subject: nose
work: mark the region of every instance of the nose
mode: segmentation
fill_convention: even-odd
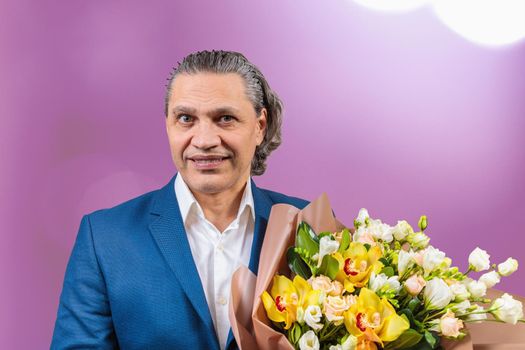
[[[202,122],[194,128],[194,133],[191,141],[191,145],[197,148],[206,150],[211,149],[220,145],[221,143],[221,139],[218,132],[215,128],[213,124],[204,122]]]

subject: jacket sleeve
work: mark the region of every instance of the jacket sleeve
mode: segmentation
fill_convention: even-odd
[[[66,269],[62,293],[61,294],[55,327],[51,345],[51,349],[114,349],[118,347],[112,321],[111,312],[104,277],[99,266],[94,245],[90,218],[86,215],[82,219],[76,241]]]

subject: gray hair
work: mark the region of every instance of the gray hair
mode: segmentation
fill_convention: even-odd
[[[283,105],[279,97],[269,86],[265,78],[258,68],[253,64],[241,53],[231,51],[213,50],[211,51],[201,51],[190,54],[183,58],[182,62],[178,62],[178,67],[174,67],[168,80],[165,101],[165,114],[168,118],[168,105],[172,90],[172,84],[178,74],[195,74],[201,72],[224,73],[236,73],[243,78],[246,88],[246,93],[253,106],[258,117],[264,107],[267,111],[267,124],[264,138],[261,144],[257,146],[255,152],[251,165],[251,175],[262,175],[266,169],[266,160],[270,153],[279,147],[282,141],[281,136],[282,114]]]

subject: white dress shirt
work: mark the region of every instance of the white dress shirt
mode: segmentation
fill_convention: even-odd
[[[253,239],[255,213],[250,178],[248,178],[236,218],[231,223],[222,233],[210,222],[206,219],[201,207],[179,173],[176,177],[174,188],[191,250],[202,284],[221,349],[225,348],[230,326],[228,311],[230,296],[232,274],[241,264],[248,267]]]

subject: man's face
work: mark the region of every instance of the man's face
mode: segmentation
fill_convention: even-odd
[[[266,109],[262,110],[260,116],[256,115],[254,108],[246,94],[244,81],[238,74],[232,73],[223,74],[207,73],[198,73],[193,75],[181,74],[174,79],[168,107],[168,116],[165,121],[173,160],[178,170],[191,190],[207,194],[214,194],[232,190],[240,190],[249,176],[256,146],[263,141],[266,124]]]

